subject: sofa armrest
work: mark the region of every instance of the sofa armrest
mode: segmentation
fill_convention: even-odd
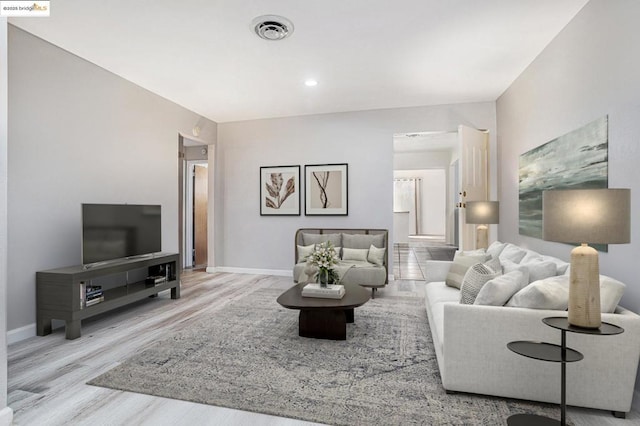
[[[425,263],[423,273],[425,278],[425,282],[430,282],[445,281],[451,265],[454,262],[450,261],[428,260]]]
[[[511,352],[506,346],[510,341],[521,340],[542,341],[559,344],[561,335],[560,331],[545,325],[541,318],[553,316],[566,316],[566,311],[544,310],[471,305],[463,305],[455,302],[444,304],[444,330],[443,345],[444,365],[443,384],[446,389],[556,403],[560,401],[559,367],[555,364],[526,358]],[[621,326],[625,330],[623,334],[612,336],[595,336],[583,334],[567,333],[567,346],[579,351],[585,356],[581,362],[567,364],[567,384],[572,391],[567,394],[567,403],[571,405],[624,412],[630,411],[640,351],[640,317],[632,312],[620,309],[618,314],[602,314],[602,320]]]

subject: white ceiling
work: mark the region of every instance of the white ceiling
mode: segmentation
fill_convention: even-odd
[[[11,18],[11,23],[145,88],[217,122],[334,112],[495,100],[579,11],[587,0],[226,0],[56,0],[51,2],[51,16],[47,18]],[[295,30],[289,38],[277,42],[259,39],[250,27],[253,18],[266,14],[282,15],[294,22]],[[320,84],[311,88],[302,84],[306,78],[316,78]]]
[[[394,153],[411,153],[437,151],[450,151],[458,148],[458,133],[455,131],[444,131],[440,132],[427,132],[395,134],[393,140]]]

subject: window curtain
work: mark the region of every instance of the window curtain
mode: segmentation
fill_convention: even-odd
[[[420,178],[396,178],[394,181],[394,212],[409,212],[409,235],[419,235],[422,229],[421,218],[422,214],[421,209],[421,199],[422,183]]]

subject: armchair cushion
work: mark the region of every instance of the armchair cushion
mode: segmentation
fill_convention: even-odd
[[[354,234],[342,233],[343,248],[362,249],[368,249],[372,245],[379,248],[383,248],[385,243],[384,240],[385,236],[382,234]]]

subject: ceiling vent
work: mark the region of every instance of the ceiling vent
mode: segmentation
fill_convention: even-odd
[[[271,41],[281,40],[289,36],[293,32],[294,28],[292,22],[283,17],[275,15],[264,15],[258,17],[253,20],[253,27],[256,33],[260,38]]]

